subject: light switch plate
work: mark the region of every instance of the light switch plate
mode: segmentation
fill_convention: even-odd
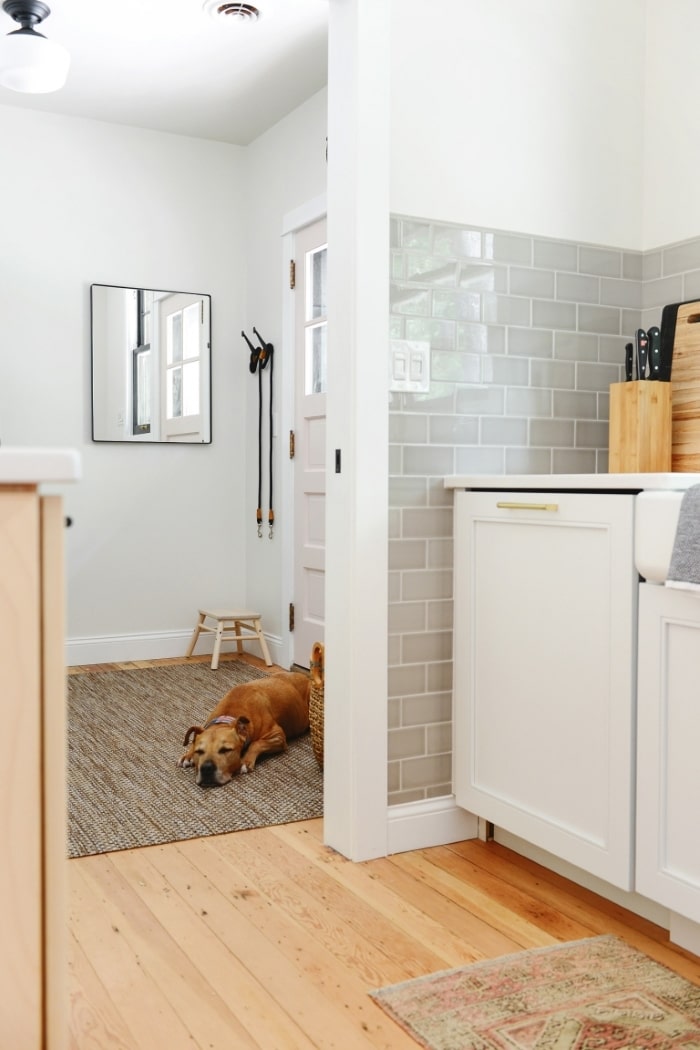
[[[390,391],[401,392],[429,392],[430,386],[430,343],[426,341],[404,340],[390,340],[389,385]]]

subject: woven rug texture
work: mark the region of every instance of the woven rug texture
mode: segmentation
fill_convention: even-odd
[[[205,663],[132,670],[87,672],[68,676],[68,856],[77,857],[313,818],[323,815],[323,777],[314,756],[309,735],[290,741],[287,752],[262,758],[252,774],[239,775],[222,788],[203,789],[196,786],[194,770],[177,768],[185,733],[190,725],[202,725],[214,705],[233,685],[267,676],[265,672],[240,661],[225,661],[214,671]]]
[[[370,993],[373,999],[422,1046],[431,1050],[673,1050],[696,1050],[700,1045],[700,988],[614,936],[602,936],[523,952],[411,980]]]

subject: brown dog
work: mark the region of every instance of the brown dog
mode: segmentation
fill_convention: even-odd
[[[233,687],[213,709],[204,727],[194,726],[188,729],[183,743],[188,749],[177,763],[182,768],[196,767],[196,784],[203,787],[223,786],[238,772],[252,772],[260,755],[285,751],[287,747],[287,740],[298,736],[309,730],[309,709],[310,679],[302,673],[282,672],[261,679]]]

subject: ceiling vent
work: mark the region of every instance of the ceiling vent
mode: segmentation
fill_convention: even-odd
[[[213,18],[223,18],[227,21],[239,23],[244,22],[256,22],[260,16],[260,10],[251,4],[235,2],[231,0],[205,0],[202,9]]]

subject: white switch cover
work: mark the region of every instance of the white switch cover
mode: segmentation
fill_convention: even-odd
[[[430,384],[430,343],[426,341],[398,340],[391,340],[390,345],[389,379],[390,391],[403,392],[429,392]]]

